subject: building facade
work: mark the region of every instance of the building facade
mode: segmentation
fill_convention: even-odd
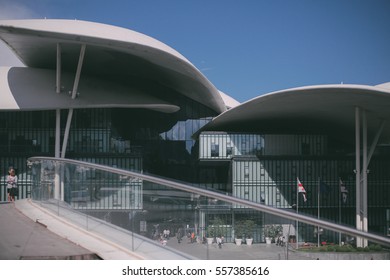
[[[169,178],[263,204],[352,226],[356,226],[356,153],[354,140],[350,138],[351,120],[344,114],[350,112],[350,96],[355,97],[368,112],[379,112],[375,119],[390,120],[387,110],[378,107],[389,103],[390,90],[364,86],[334,87],[317,87],[285,91],[276,95],[266,96],[235,107],[185,58],[164,44],[140,34],[114,27],[78,21],[6,21],[0,22],[0,39],[10,45],[27,67],[1,68],[0,73],[0,93],[4,100],[0,109],[0,179],[4,187],[9,166],[17,169],[21,191],[20,198],[29,197],[31,180],[26,161],[31,156],[65,157]],[[253,236],[256,242],[264,242],[264,225],[279,224],[284,226],[284,234],[295,235],[296,222],[252,211],[239,205],[228,205],[215,201],[195,198],[185,199],[175,194],[168,200],[158,200],[151,194],[166,190],[162,186],[144,183],[140,187],[143,197],[135,199],[148,214],[137,220],[139,227],[129,222],[129,209],[86,209],[101,218],[110,212],[110,220],[120,226],[148,235],[157,223],[174,231],[181,227],[194,231],[200,236],[206,235],[208,226],[217,221],[226,240],[232,243],[236,237],[235,226],[238,220],[251,220],[255,222]],[[382,235],[390,235],[390,163],[389,140],[385,137],[381,143],[376,143],[369,169],[367,195],[369,230]],[[317,229],[307,225],[300,225],[299,240],[312,241],[317,239]],[[321,239],[337,242],[338,237],[334,232],[321,232]],[[307,201],[297,191],[298,178],[305,188]],[[6,189],[1,188],[0,201],[6,200]],[[291,102],[291,91],[301,100]],[[386,137],[389,133],[387,125],[383,130]],[[349,193],[340,190],[341,186],[346,187]],[[79,27],[88,27],[86,33]],[[292,106],[296,111],[289,115]],[[321,106],[318,96],[324,100]]]
[[[355,159],[351,152],[346,150],[339,152],[344,143],[335,143],[325,135],[279,135],[202,132],[199,137],[200,145],[200,152],[199,157],[208,170],[216,169],[215,175],[223,169],[226,177],[225,191],[237,197],[289,211],[294,211],[322,219],[350,226],[355,226],[355,219],[354,215],[356,202],[355,183]],[[372,171],[369,175],[370,187],[368,191],[370,231],[384,235],[388,234],[389,191],[388,186],[390,178],[387,171],[390,163],[387,148],[382,148],[371,164]],[[304,224],[299,234],[303,240],[310,241],[317,240],[317,228]],[[256,219],[264,224],[275,223],[288,225],[292,224],[294,233],[296,225],[291,221],[259,215]],[[338,242],[338,234],[325,231],[321,239],[330,242]],[[307,200],[305,203],[302,195],[297,193],[297,177],[304,186]],[[245,214],[245,209],[238,205],[233,208],[238,213]],[[247,213],[248,217],[253,217],[254,213]],[[341,190],[341,186],[345,186],[347,191]],[[216,163],[221,166],[215,169]]]

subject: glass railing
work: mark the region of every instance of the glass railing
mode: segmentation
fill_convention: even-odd
[[[169,259],[318,259],[323,251],[330,252],[334,251],[347,253],[353,251],[356,238],[368,240],[372,252],[376,250],[385,252],[390,243],[390,238],[372,233],[358,231],[352,228],[300,214],[295,211],[275,208],[163,178],[80,161],[40,157],[29,158],[28,164],[31,169],[32,186],[31,195],[33,201],[75,225],[109,240],[136,253],[146,259],[161,259],[162,255]]]

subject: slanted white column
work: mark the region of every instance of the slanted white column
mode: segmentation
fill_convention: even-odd
[[[371,145],[370,150],[368,155],[367,166],[370,164],[370,161],[374,152],[375,149],[378,143],[380,136],[381,135],[385,125],[385,120],[382,120],[380,124],[380,126],[375,136]]]
[[[77,94],[79,82],[83,63],[86,47],[85,43],[81,47],[80,52],[79,59],[74,82],[71,99],[75,99]],[[63,145],[62,146],[61,158],[65,158],[66,151],[68,140],[71,123],[73,115],[73,108],[69,108],[68,115],[64,133]],[[64,170],[65,169],[61,168],[62,176],[58,173],[60,172],[57,168],[56,175],[58,176],[58,180],[56,177],[55,190],[55,198],[57,199],[64,200],[64,182],[60,183],[60,176],[62,179],[64,174]],[[61,89],[60,80],[60,75],[58,75],[60,72],[60,63],[57,63],[57,78],[56,90],[59,94]],[[57,48],[57,59],[59,62],[61,57],[60,52],[60,46],[58,43]],[[57,110],[58,114],[57,115],[57,121],[60,122],[60,114],[60,110]],[[56,136],[56,146],[57,144],[57,139],[60,139],[60,135]],[[58,146],[58,157],[60,156],[59,153],[60,148]],[[57,127],[60,128],[60,123],[59,123]],[[57,158],[57,151],[56,156]]]
[[[83,63],[86,47],[84,43],[81,47],[79,59],[75,77],[72,93],[72,99],[75,99],[77,94],[79,81],[80,79],[81,71]],[[65,129],[63,143],[61,157],[65,158],[66,151],[69,134],[70,127],[72,119],[73,114],[73,110],[74,109],[70,108],[68,114],[67,121]]]

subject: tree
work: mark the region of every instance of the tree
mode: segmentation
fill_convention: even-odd
[[[254,221],[249,219],[245,220],[241,220],[235,223],[235,234],[237,238],[243,238],[243,237],[247,238],[251,238],[253,235],[254,230],[256,225]]]
[[[264,228],[264,233],[265,237],[268,237],[274,240],[276,239],[283,234],[283,229],[282,225],[272,224],[268,225],[267,224]]]
[[[210,220],[209,225],[207,228],[207,236],[210,237],[214,237],[221,236],[223,232],[222,225],[223,227],[223,222],[221,218],[216,218],[212,220]]]

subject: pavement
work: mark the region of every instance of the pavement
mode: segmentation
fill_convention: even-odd
[[[163,243],[135,234],[117,226],[74,210],[65,203],[61,204],[57,201],[34,202],[29,199],[23,199],[10,203],[0,203],[0,260],[14,260],[27,259],[31,260],[54,259],[79,260],[288,260],[332,259],[334,256],[300,254],[290,247],[288,251],[283,247],[272,244],[268,245],[264,243],[248,245],[244,244],[239,246],[233,243],[224,243],[220,249],[215,243],[210,245],[190,242],[185,238],[180,243],[173,237]],[[390,256],[370,255],[368,259],[389,259]],[[353,258],[357,258],[356,254]]]
[[[232,243],[225,243],[220,249],[215,243],[210,245],[205,244],[191,243],[184,240],[179,244],[175,237],[168,240],[166,244],[137,235],[115,226],[73,210],[64,205],[63,206],[53,203],[41,204],[25,198],[11,203],[0,203],[0,259],[14,260],[19,259],[78,259],[131,260],[147,259],[156,260],[160,259],[169,260],[208,259],[212,260],[257,259],[283,260],[287,258],[294,259],[292,252],[287,256],[286,248],[274,245],[258,244],[238,246]]]
[[[1,203],[0,208],[0,259],[5,260],[32,259],[99,259],[99,257],[89,250],[55,234],[46,228],[46,226],[38,222],[33,221],[19,211],[14,203]]]
[[[193,259],[193,256],[189,256],[184,253],[167,247],[163,248],[161,244],[142,236],[134,235],[127,231],[111,224],[73,210],[65,205],[61,205],[54,203],[41,204],[26,198],[12,203],[0,203],[0,259],[6,260],[25,259],[92,259],[115,260],[174,259]]]
[[[220,249],[215,242],[211,245],[205,244],[192,243],[185,240],[179,244],[175,238],[168,240],[167,245],[197,257],[198,259],[221,260],[283,260],[295,258],[296,256],[289,251],[289,255],[287,255],[286,247],[280,247],[273,244],[268,245],[264,243],[258,243],[250,245],[243,244],[238,246],[234,243],[223,243]]]

